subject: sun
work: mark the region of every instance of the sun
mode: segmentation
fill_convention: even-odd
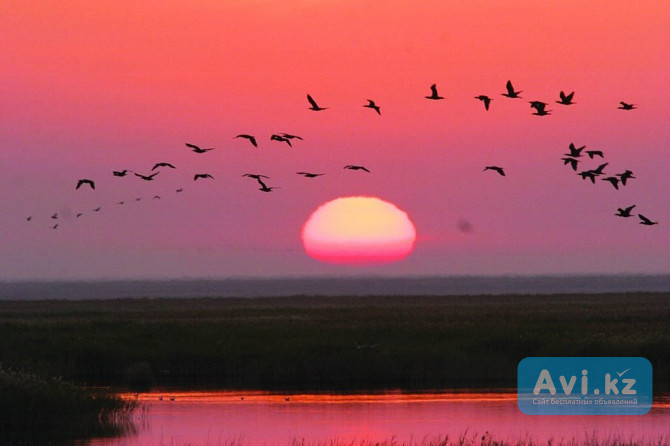
[[[302,228],[302,240],[306,253],[312,257],[324,262],[342,264],[364,264],[393,262],[404,259],[412,252],[416,238],[416,228],[406,213],[393,204],[376,197],[361,196],[336,198],[319,206],[309,217]]]

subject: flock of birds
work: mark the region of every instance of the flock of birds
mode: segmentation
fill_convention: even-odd
[[[616,189],[625,186],[630,179],[636,179],[632,171],[627,169],[622,172],[607,176],[604,169],[610,164],[606,162],[594,168],[581,171],[577,173],[584,180],[589,179],[594,185],[598,177],[608,182]],[[604,158],[603,152],[599,150],[585,150],[585,146],[577,147],[571,142],[568,151],[561,160],[576,172],[585,152],[589,159]],[[131,174],[144,181],[152,181],[165,169],[177,169],[171,162],[159,162],[154,165],[149,173],[140,173],[125,169],[112,171],[113,177],[124,177]],[[261,192],[271,192],[279,186],[268,186],[266,182],[271,177],[255,173],[246,173],[242,176],[256,180]],[[285,144],[289,147],[293,147],[294,142],[304,140],[300,136],[287,133],[271,134],[270,140]],[[551,115],[552,110],[547,109],[549,104],[542,101],[534,100],[528,102],[533,110],[532,115],[541,116]],[[501,95],[510,99],[522,99],[520,95],[523,91],[515,89],[512,82],[508,80],[504,91]],[[573,105],[575,92],[566,93],[560,90],[557,103],[564,106]],[[635,216],[631,212],[637,205],[631,205],[626,207],[618,208],[614,215],[625,218]],[[77,180],[75,189],[87,187],[95,191],[96,185],[94,180],[87,178]],[[258,147],[258,139],[252,134],[238,134],[232,138],[246,140],[254,147]],[[216,148],[204,148],[192,143],[185,143],[186,147],[196,154],[204,154]],[[430,94],[424,98],[433,101],[446,99],[438,93],[437,84],[431,84]],[[329,109],[319,105],[311,95],[307,94],[310,111],[320,112]],[[493,98],[484,94],[473,97],[483,103],[485,111],[489,111]],[[373,99],[367,99],[367,103],[361,106],[371,109],[381,117],[381,108]],[[492,171],[504,177],[506,176],[504,168],[496,165],[486,165],[482,171]],[[208,173],[195,173],[192,181],[213,180],[214,176]],[[366,166],[349,164],[342,169],[371,173]],[[636,104],[620,101],[618,109],[628,111],[637,109]],[[659,224],[638,213],[639,223],[649,226]],[[300,171],[295,173],[307,178],[315,178],[325,174]],[[51,220],[58,220],[60,215],[56,212],[51,215]],[[51,229],[58,229],[60,223],[54,222]],[[83,211],[75,214],[76,218],[82,217]],[[102,208],[98,206],[92,212],[99,212]],[[177,188],[176,193],[182,192],[184,188]],[[152,199],[160,199],[160,195],[154,195]],[[126,201],[118,201],[117,205],[123,205]],[[26,221],[32,221],[34,217],[28,216]],[[135,201],[140,201],[143,197],[138,197]]]

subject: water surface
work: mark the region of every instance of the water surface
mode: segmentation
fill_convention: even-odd
[[[610,440],[619,439],[660,444],[670,439],[670,399],[655,403],[651,411],[642,416],[526,416],[517,409],[515,393],[500,392],[492,393],[388,394],[368,395],[317,395],[311,394],[283,395],[258,392],[164,392],[141,393],[137,397],[146,409],[138,413],[135,432],[130,432],[126,438],[95,440],[89,444],[98,446],[145,445],[222,445],[231,443],[249,445],[288,445],[294,440],[305,440],[307,444],[338,440],[344,443],[364,440],[381,441],[393,438],[400,442],[431,440],[447,436],[455,441],[462,435],[473,441],[487,435],[493,439],[507,441],[530,440],[537,442],[577,440],[581,444],[588,439]]]

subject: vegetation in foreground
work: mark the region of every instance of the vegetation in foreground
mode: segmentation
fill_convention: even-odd
[[[56,378],[44,379],[33,374],[0,367],[0,432],[3,444],[23,444],[24,439],[29,438],[31,445],[40,440],[51,443],[95,436],[119,435],[129,423],[130,415],[137,404],[108,393],[79,387]]]
[[[644,356],[653,364],[655,393],[670,391],[670,293],[632,293],[624,294],[529,296],[319,297],[236,299],[147,299],[92,301],[0,301],[0,362],[47,376],[60,376],[80,384],[128,387],[142,391],[152,386],[300,391],[347,391],[515,388],[518,361],[528,356]]]

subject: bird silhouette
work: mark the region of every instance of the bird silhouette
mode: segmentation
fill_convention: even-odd
[[[168,167],[174,169],[175,169],[175,166],[170,163],[164,162],[159,162],[161,163],[156,163],[151,170],[153,171],[154,170],[160,167]]]
[[[152,181],[155,177],[157,175],[161,172],[159,171],[149,175],[144,175],[136,173],[135,174],[135,175],[143,180],[148,181]]]
[[[254,136],[247,134],[240,134],[236,136],[232,139],[239,138],[243,138],[249,140],[249,141],[254,147],[258,147],[256,139]]]
[[[648,225],[649,226],[658,224],[658,222],[656,221],[652,221],[643,215],[638,213],[639,214],[637,214],[641,221],[639,223],[644,225]]]
[[[485,110],[489,111],[489,107],[492,100],[491,98],[485,95],[479,95],[474,97],[477,99],[483,102],[484,104]]]
[[[241,176],[246,177],[248,177],[256,179],[264,178],[268,179],[271,177],[264,175],[260,174],[256,174],[246,173]]]
[[[186,146],[192,149],[193,152],[198,153],[204,153],[210,151],[215,149],[213,148],[203,149],[196,145],[188,143],[185,143]]]
[[[158,195],[154,195],[152,198],[152,199],[156,199],[160,200],[162,198]]]
[[[568,157],[578,158],[583,156],[581,154],[582,150],[587,146],[582,146],[578,148],[573,144],[575,143],[570,143],[569,147],[570,153],[563,154]]]
[[[81,179],[77,181],[76,189],[79,189],[82,185],[87,184],[92,188],[90,189],[95,189],[95,182],[89,179]]]
[[[194,181],[196,181],[199,179],[213,179],[215,178],[211,175],[206,173],[204,174],[195,174],[194,177]]]
[[[564,165],[570,164],[573,170],[577,171],[577,166],[579,162],[579,160],[571,157],[566,157],[562,158]]]
[[[26,219],[26,221],[31,221],[32,220],[32,216],[28,216]]]
[[[261,187],[258,189],[264,192],[270,192],[275,189],[279,188],[277,187],[269,187],[259,178],[257,178],[257,180]]]
[[[572,100],[574,96],[574,91],[567,95],[563,92],[565,91],[560,91],[559,95],[560,99],[560,100],[555,102],[564,105],[571,105],[575,103]]]
[[[496,172],[502,176],[505,176],[505,173],[503,168],[498,166],[487,166],[482,170],[484,171],[488,170],[492,170]]]
[[[295,139],[303,140],[303,138],[297,135],[290,134],[286,133],[279,133],[279,135],[285,138],[290,140]]]
[[[433,100],[441,100],[445,98],[443,97],[438,95],[436,84],[432,84],[430,88],[431,90],[431,95],[429,96],[425,96],[426,99]]]
[[[624,172],[620,174],[616,174],[615,176],[619,177],[622,185],[625,186],[628,179],[633,179],[637,178],[633,176],[633,172],[629,170],[625,170]]]
[[[282,142],[286,142],[290,148],[291,146],[292,148],[292,144],[290,140],[292,138],[287,138],[281,135],[277,134],[273,134],[270,139],[274,141]]]
[[[621,101],[619,106],[618,109],[627,110],[631,110],[636,109],[636,108],[635,104],[632,104]]]
[[[377,106],[373,100],[368,99],[368,104],[364,105],[363,106],[363,107],[370,108],[376,111],[377,113],[377,114],[381,115],[380,108],[381,107]]]
[[[598,157],[604,158],[603,152],[599,150],[589,150],[591,151],[586,151],[586,152],[590,159],[594,159],[595,156],[600,156]]]
[[[618,190],[619,188],[618,186],[619,178],[611,176],[607,177],[601,179],[604,181],[607,181],[611,183],[614,188]]]
[[[176,193],[180,193],[183,192],[183,188],[178,188],[177,190],[176,188]]]
[[[366,168],[366,167],[358,165],[348,165],[344,166],[344,169],[355,170],[362,170],[369,173],[371,171]]]
[[[58,214],[57,212],[53,214],[52,214],[50,218],[53,219],[58,219]]]
[[[127,170],[129,169],[125,169],[121,171],[114,171],[112,172],[114,176],[119,177],[123,177],[127,175],[127,174],[132,171]]]
[[[298,175],[302,175],[307,178],[316,178],[314,177],[325,175],[320,173],[301,172],[297,172]]]
[[[534,115],[541,116],[545,116],[550,114],[552,110],[546,110],[546,108],[547,104],[541,101],[530,101],[530,107],[535,109],[537,111],[532,114]]]
[[[101,210],[101,206],[96,207],[98,208],[93,209],[94,212],[100,212]]]
[[[57,224],[53,225],[52,228],[53,229],[57,229],[59,226],[58,222]]]
[[[632,209],[636,207],[636,205],[634,205],[624,208],[617,208],[617,213],[613,215],[623,217],[632,217],[631,213]]]
[[[593,184],[595,184],[595,179],[598,174],[594,173],[594,171],[590,170],[586,170],[588,171],[579,172],[577,175],[581,176],[583,180],[588,179],[586,178],[590,179]]]
[[[515,91],[513,86],[510,80],[508,80],[506,84],[506,88],[507,92],[506,93],[502,93],[503,96],[505,96],[509,98],[522,98],[518,95],[523,91]]]
[[[78,213],[77,213],[75,217],[78,218],[79,218],[84,214],[80,212]]]
[[[310,94],[307,94],[307,99],[311,105],[311,107],[309,107],[310,110],[315,111],[320,111],[328,109],[326,108],[320,107],[316,102],[311,96]]]

